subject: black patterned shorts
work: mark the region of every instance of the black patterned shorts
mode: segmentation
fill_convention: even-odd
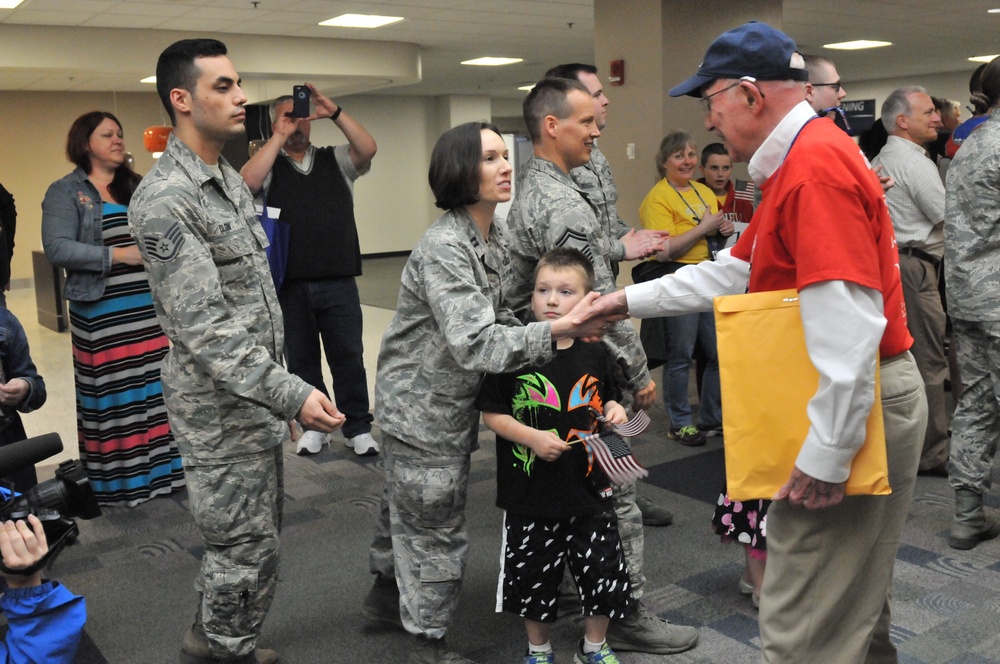
[[[499,580],[502,602],[500,609],[537,622],[552,622],[556,620],[560,588],[566,564],[576,581],[583,607],[583,615],[602,615],[614,619],[624,616],[634,602],[614,511],[610,510],[598,514],[556,519],[541,518],[505,513],[502,569]]]

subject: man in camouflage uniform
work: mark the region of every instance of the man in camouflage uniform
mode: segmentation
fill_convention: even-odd
[[[535,263],[546,252],[561,245],[579,249],[594,263],[595,289],[605,294],[616,290],[612,256],[634,258],[649,255],[660,248],[663,240],[656,234],[633,235],[635,254],[622,253],[620,240],[609,234],[586,191],[570,177],[570,172],[587,163],[594,149],[593,142],[600,134],[589,89],[577,79],[549,78],[541,80],[524,101],[524,114],[536,155],[526,163],[518,182],[517,195],[508,217],[513,262],[512,287],[506,299],[515,312],[525,312],[530,301]],[[607,630],[607,643],[615,650],[668,654],[686,650],[697,644],[698,632],[694,628],[674,625],[654,615],[637,600],[635,613],[621,620],[613,621]],[[625,320],[611,324],[604,339],[624,377],[628,390],[635,395],[635,408],[646,408],[655,395],[655,386],[646,367],[646,358],[632,322]],[[635,503],[635,483],[616,488],[615,508],[635,599],[641,599],[645,578],[642,572],[643,533],[641,513]]]
[[[983,92],[991,103],[990,117],[963,142],[947,172],[944,236],[947,301],[952,320],[960,372],[965,388],[960,397],[953,417],[949,477],[956,494],[956,508],[948,543],[955,549],[970,549],[980,542],[1000,536],[1000,523],[985,514],[982,495],[990,488],[993,459],[997,447],[1000,416],[1000,396],[997,392],[997,376],[1000,371],[1000,185],[1000,59],[994,59],[983,71],[981,78]]]
[[[607,256],[614,278],[619,275],[619,261],[644,258],[644,244],[647,239],[666,238],[669,232],[645,229],[636,230],[619,217],[617,207],[618,195],[608,160],[595,143],[588,161],[583,165],[573,168],[569,174],[572,179],[582,190],[596,213],[603,232],[610,240],[611,255]],[[581,63],[570,63],[555,66],[546,72],[545,78],[563,78],[577,80],[587,88],[594,106],[595,120],[598,130],[603,131],[606,125],[608,101],[595,66]],[[673,515],[669,510],[636,493],[634,497],[634,504],[641,513],[641,524],[651,526],[667,526],[673,522]],[[619,511],[619,528],[628,530],[638,528],[639,522],[631,523],[624,512]]]
[[[237,172],[220,155],[224,142],[243,133],[245,97],[237,84],[239,79],[221,41],[201,39],[176,42],[162,53],[157,64],[157,90],[176,127],[165,152],[137,189],[129,209],[129,224],[143,257],[158,319],[172,343],[162,370],[165,403],[184,464],[193,517],[204,539],[205,555],[195,585],[201,596],[194,625],[187,633],[181,653],[181,662],[276,662],[275,652],[254,648],[276,587],[282,492],[282,445],[286,421],[298,416],[310,428],[329,432],[342,424],[343,417],[323,394],[277,364],[284,337],[280,311],[264,252],[266,239],[256,218],[250,193]]]

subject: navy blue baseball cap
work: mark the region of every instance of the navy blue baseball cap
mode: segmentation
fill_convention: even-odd
[[[808,81],[808,75],[802,55],[798,51],[796,43],[786,34],[764,23],[753,21],[722,34],[710,45],[696,74],[669,91],[670,97],[687,96],[700,97],[702,88],[716,79],[738,79],[748,75],[757,80],[789,80]]]

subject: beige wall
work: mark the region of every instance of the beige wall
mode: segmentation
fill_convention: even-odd
[[[73,120],[84,112],[97,109],[113,111],[124,124],[126,148],[135,156],[137,172],[146,173],[154,161],[141,145],[144,127],[165,122],[156,93],[72,93],[4,92],[0,97],[0,181],[14,195],[18,210],[18,224],[12,274],[15,286],[26,286],[32,277],[31,250],[41,249],[41,202],[49,184],[73,170],[65,155],[66,134]],[[367,254],[410,250],[440,211],[434,208],[426,177],[430,151],[442,129],[438,127],[437,100],[431,98],[360,95],[337,100],[374,135],[379,147],[371,172],[356,183],[356,211],[362,252]],[[312,139],[318,146],[343,142],[343,136],[332,122],[316,122]]]
[[[609,99],[608,122],[598,143],[612,166],[619,197],[619,215],[633,226],[640,226],[637,211],[640,202],[655,181],[656,173],[652,160],[663,133],[664,88],[662,26],[664,19],[664,3],[660,0],[595,0],[595,62]],[[625,80],[622,86],[610,86],[607,82],[610,61],[625,60]],[[635,159],[628,159],[626,152],[629,143],[635,146]]]
[[[725,4],[725,12],[710,17],[702,0],[595,0],[595,59],[602,79],[606,80],[610,61],[625,59],[625,83],[621,86],[604,86],[610,101],[608,124],[599,142],[612,166],[619,195],[619,214],[630,223],[638,227],[638,208],[642,199],[658,178],[654,162],[655,153],[663,136],[676,128],[691,132],[699,146],[718,139],[704,131],[700,106],[691,98],[669,98],[668,90],[695,72],[709,44],[718,35],[749,20],[761,20],[780,27],[781,0],[746,0]],[[627,157],[627,144],[634,144],[634,160]]]

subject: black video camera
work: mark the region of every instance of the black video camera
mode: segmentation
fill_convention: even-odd
[[[16,495],[9,483],[0,482],[0,497],[4,498],[0,510],[0,521],[23,520],[34,513],[43,525],[49,549],[44,558],[29,568],[21,570],[10,570],[0,560],[0,570],[9,574],[30,575],[52,562],[66,546],[77,542],[79,530],[72,516],[90,520],[102,514],[90,485],[85,469],[78,459],[61,462],[55,473],[55,478],[40,483],[23,494]],[[52,433],[0,447],[0,477],[48,458],[62,451],[63,447],[58,434]]]

